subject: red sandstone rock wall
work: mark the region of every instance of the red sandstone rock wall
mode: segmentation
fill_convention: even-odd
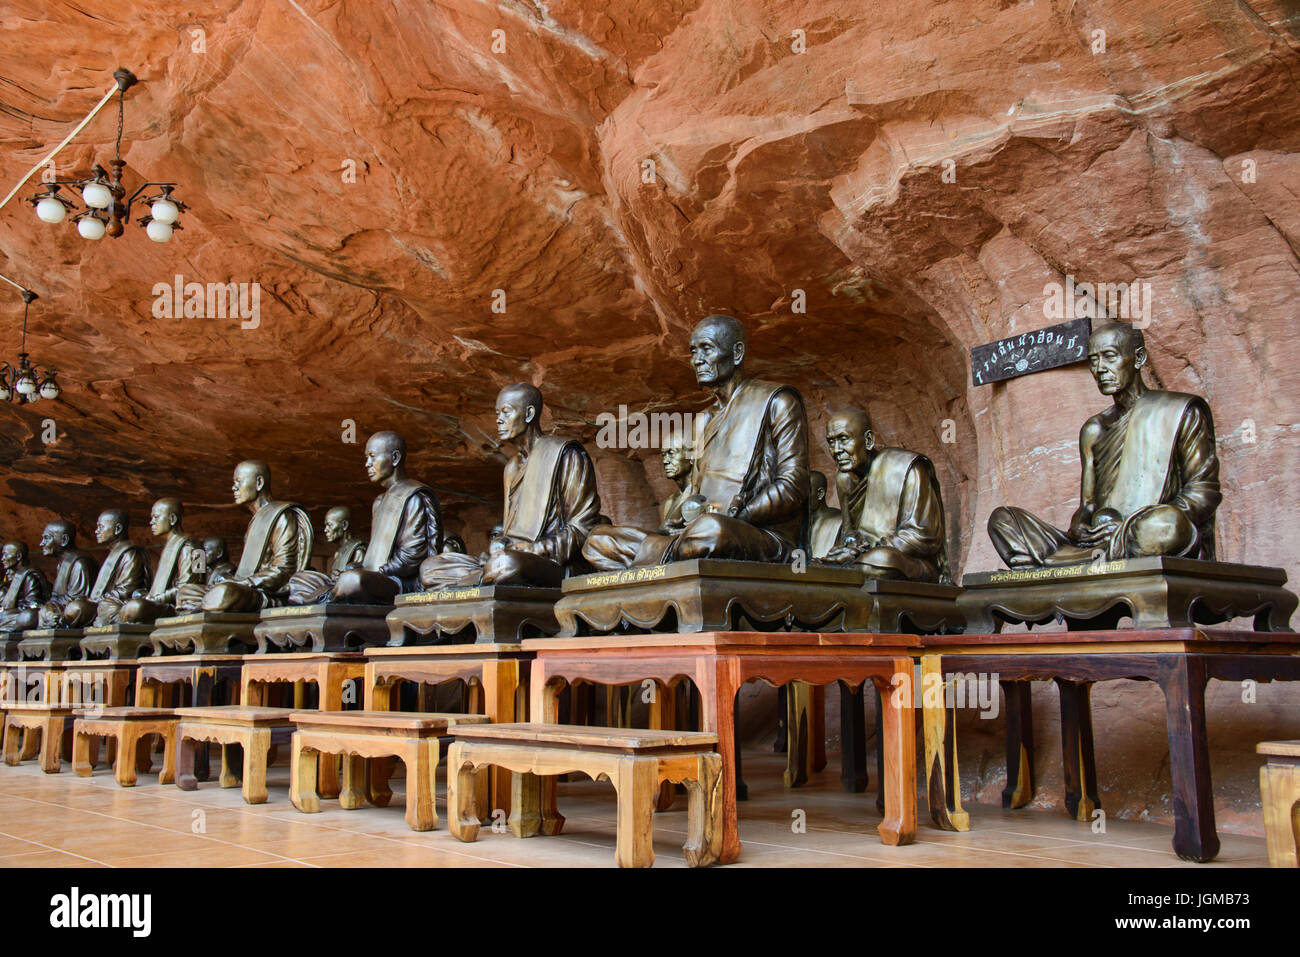
[[[449,516],[476,548],[499,495],[501,462],[487,410],[498,387],[522,378],[545,388],[553,426],[593,441],[601,411],[699,408],[702,399],[684,362],[684,335],[701,314],[724,309],[748,319],[755,373],[800,384],[819,433],[827,403],[848,400],[868,406],[884,438],[930,454],[945,486],[957,567],[978,570],[996,560],[982,529],[992,506],[1014,501],[1064,523],[1077,493],[1077,426],[1102,403],[1082,366],[972,388],[968,348],[1043,324],[1043,285],[1064,279],[1151,284],[1151,383],[1206,394],[1217,418],[1225,494],[1219,525],[1221,557],[1297,569],[1295,308],[1300,237],[1296,9],[1286,2],[893,2],[717,0],[677,3],[387,4],[273,0],[56,4],[17,0],[0,12],[0,184],[6,188],[86,111],[122,64],[145,81],[128,95],[125,146],[131,176],[175,180],[192,208],[172,245],[150,245],[139,231],[92,245],[12,204],[0,213],[0,269],[41,292],[29,345],[38,361],[58,366],[67,390],[62,403],[0,409],[0,525],[33,541],[50,515],[67,514],[88,534],[99,508],[125,502],[141,525],[151,498],[179,493],[190,506],[190,529],[239,535],[246,518],[228,505],[229,469],[243,456],[270,460],[278,494],[304,501],[318,519],[330,503],[369,501],[359,447],[341,442],[347,419],[359,433],[398,427],[411,439],[415,474],[438,484]],[[219,318],[155,319],[153,287],[180,274],[188,281],[261,283],[259,327]],[[655,456],[595,450],[608,514],[649,523],[666,488]],[[1232,807],[1253,805],[1251,736],[1295,728],[1296,692],[1275,688],[1233,726]],[[1159,757],[1138,747],[1134,723],[1159,715],[1149,698],[1124,691],[1098,718],[1098,737],[1160,777]],[[107,111],[57,161],[60,175],[81,174],[110,150],[114,118]],[[1122,804],[1168,810],[1167,793],[1102,774]],[[17,350],[18,301],[0,298],[5,357]],[[996,763],[983,751],[968,779],[996,792]],[[59,441],[40,441],[48,417]]]

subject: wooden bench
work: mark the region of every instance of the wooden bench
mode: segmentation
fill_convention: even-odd
[[[254,707],[228,705],[179,709],[180,726],[177,732],[178,757],[176,784],[183,790],[196,790],[199,782],[195,771],[196,753],[200,744],[214,743],[222,746],[222,764],[219,782],[224,789],[236,786],[241,779],[233,773],[230,748],[237,745],[242,749],[242,799],[249,805],[267,802],[266,777],[271,746],[290,742],[295,726],[289,717],[294,711],[288,708]]]
[[[115,781],[120,787],[133,787],[137,782],[137,772],[150,772],[152,768],[152,747],[154,734],[162,738],[164,749],[158,784],[169,784],[173,781],[177,718],[172,709],[124,707],[78,708],[74,711],[73,769],[78,776],[91,777],[98,757],[98,738],[116,741]]]
[[[316,784],[319,754],[343,755],[343,771],[339,800],[343,809],[357,809],[367,802],[384,808],[393,797],[388,782],[392,756],[402,759],[406,770],[406,821],[413,830],[424,831],[436,829],[435,782],[440,737],[489,720],[483,715],[373,711],[296,711],[289,716],[298,728],[292,737],[291,802],[301,812],[314,813],[320,810]],[[479,798],[486,807],[486,792]]]
[[[34,732],[40,732],[39,742],[41,767],[46,773],[58,773],[61,769],[60,751],[65,731],[74,709],[63,705],[38,702],[10,702],[5,710],[4,761],[8,766],[17,766],[21,761],[35,756],[37,752],[37,739]]]
[[[486,767],[501,766],[513,772],[510,829],[519,837],[559,833],[565,823],[556,806],[554,789],[542,787],[539,778],[577,772],[614,783],[618,799],[616,861],[620,867],[648,867],[653,865],[653,818],[662,782],[684,783],[688,794],[688,834],[683,848],[687,863],[693,867],[706,866],[718,860],[722,849],[722,757],[715,749],[719,739],[715,733],[653,730],[631,730],[547,724],[516,723],[459,728],[448,758],[448,803],[451,834],[467,843],[477,839],[480,815],[475,803],[481,790],[477,781]]]
[[[1267,764],[1259,771],[1269,865],[1276,868],[1295,868],[1300,866],[1300,740],[1259,743],[1257,752],[1267,757]]]

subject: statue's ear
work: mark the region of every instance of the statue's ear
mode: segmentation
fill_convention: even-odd
[[[1147,350],[1144,346],[1140,346],[1135,350],[1134,357],[1134,362],[1135,368],[1140,369],[1144,367],[1148,360]]]
[[[398,449],[394,449],[391,453],[391,461],[394,468],[400,466],[403,460],[403,455],[402,451]]]
[[[532,424],[537,416],[536,406],[530,405],[526,407],[525,416],[525,420],[527,424]]]
[[[873,430],[868,429],[864,434],[865,447],[867,451],[873,450],[875,446],[875,438]]]
[[[742,364],[745,356],[745,342],[736,342],[733,346],[733,360],[736,365]]]
[[[265,476],[259,474],[256,478],[256,489],[259,493],[263,491],[266,484]]]

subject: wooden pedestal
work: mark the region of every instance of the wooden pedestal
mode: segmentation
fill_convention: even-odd
[[[83,634],[82,629],[72,629],[55,628],[51,629],[34,629],[23,633],[23,637],[18,646],[21,661],[30,661],[63,662],[77,660],[81,657],[80,641]]]
[[[138,659],[142,654],[149,655],[154,648],[150,639],[155,626],[148,624],[119,624],[84,628],[81,644],[82,657],[86,660],[109,660]]]

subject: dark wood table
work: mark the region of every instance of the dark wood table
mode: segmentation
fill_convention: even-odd
[[[885,694],[899,681],[910,681],[913,670],[912,652],[920,650],[920,638],[904,635],[857,635],[802,633],[710,632],[706,633],[540,639],[522,642],[523,650],[535,652],[530,682],[530,714],[533,721],[558,724],[558,700],[564,684],[580,681],[613,686],[653,680],[658,689],[649,705],[652,730],[670,726],[672,697],[664,692],[678,677],[692,680],[701,697],[701,731],[716,733],[723,766],[723,843],[720,861],[727,864],[739,856],[736,785],[739,775],[734,720],[736,696],[744,682],[757,678],[777,687],[796,680],[821,685],[839,681],[855,687],[870,680]],[[883,843],[894,845],[911,843],[916,829],[915,736],[912,699],[892,694],[883,712],[885,818],[878,827]],[[556,778],[547,777],[542,786],[554,790]]]
[[[1099,806],[1089,692],[1095,682],[1124,679],[1156,681],[1164,695],[1175,815],[1174,850],[1180,858],[1200,862],[1213,860],[1220,847],[1215,825],[1204,697],[1207,680],[1245,681],[1300,680],[1300,634],[1193,628],[1161,628],[1051,633],[986,634],[923,637],[922,681],[946,682],[959,673],[996,676],[1007,698],[1007,784],[1003,794],[1003,807],[1022,807],[1033,795],[1033,740],[1030,682],[1052,680],[1059,689],[1066,812],[1085,822]],[[966,829],[969,820],[961,807],[952,709],[923,707],[926,778],[934,822],[945,829]]]

